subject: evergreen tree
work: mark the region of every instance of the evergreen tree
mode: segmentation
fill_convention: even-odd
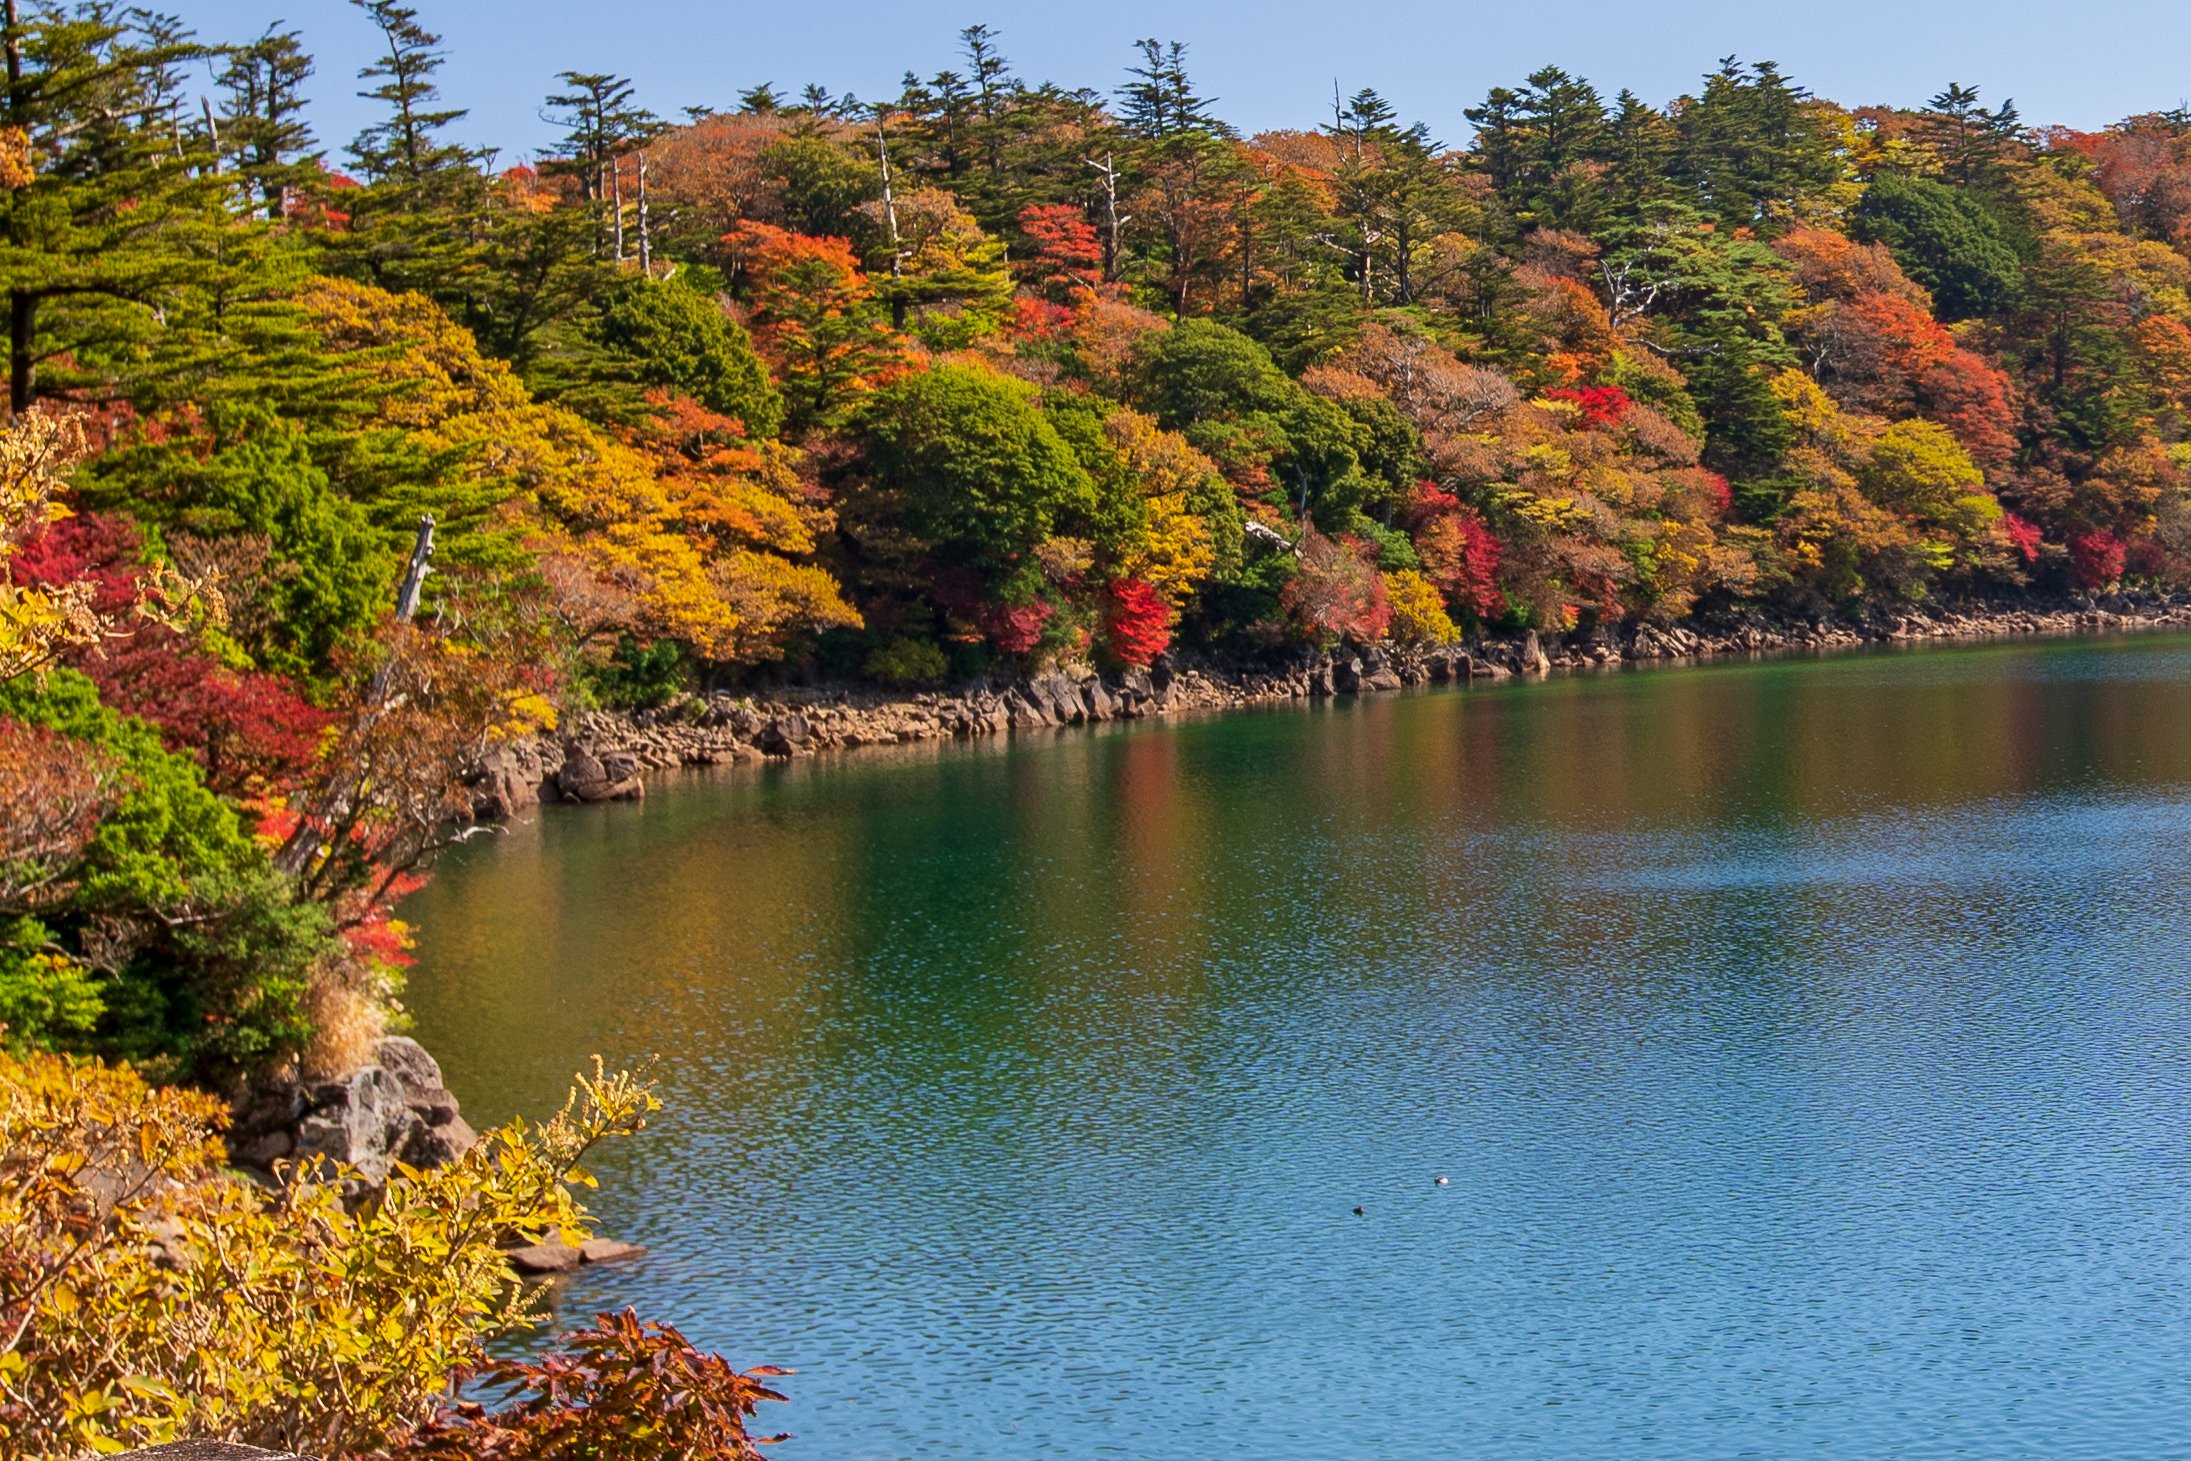
[[[441,134],[469,114],[466,109],[435,106],[441,97],[433,78],[442,63],[441,38],[418,24],[417,11],[389,0],[352,0],[380,30],[387,54],[359,71],[360,79],[380,83],[358,95],[382,103],[388,115],[362,130],[349,146],[350,156],[365,180],[393,196],[404,211],[417,212],[446,202],[453,192],[465,192],[485,154],[461,146]]]
[[[7,75],[0,134],[17,139],[12,186],[0,187],[0,288],[8,302],[10,411],[24,411],[39,393],[38,367],[60,356],[114,348],[157,327],[160,310],[217,272],[218,241],[228,225],[212,141],[202,128],[185,125],[180,113],[180,66],[209,53],[168,24],[133,13],[125,20],[103,3],[25,13],[18,0],[8,0],[0,24]]]
[[[256,40],[232,51],[218,80],[225,93],[219,140],[227,163],[241,177],[266,218],[279,220],[290,197],[317,184],[323,173],[311,126],[305,121],[304,84],[315,69],[296,32],[270,29]]]

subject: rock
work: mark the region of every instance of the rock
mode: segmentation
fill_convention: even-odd
[[[559,1235],[551,1234],[544,1242],[506,1249],[505,1259],[519,1275],[533,1276],[561,1275],[573,1272],[584,1262],[582,1251],[563,1242]]]
[[[290,1130],[275,1129],[260,1132],[246,1137],[232,1137],[229,1144],[231,1160],[244,1166],[270,1170],[276,1162],[289,1158],[295,1151],[295,1136]]]
[[[1021,688],[1016,687],[1005,696],[1006,717],[1014,730],[1050,727],[1054,722],[1049,712]]]
[[[544,791],[553,785],[554,768],[550,766],[548,746],[536,741],[512,741],[490,750],[466,782],[471,792],[475,819],[487,822],[507,820],[541,800]]]
[[[400,1155],[403,1161],[414,1168],[422,1170],[452,1164],[477,1144],[477,1134],[459,1114],[453,1114],[448,1121],[429,1126],[422,1124],[415,1129]]]
[[[1329,657],[1322,657],[1308,667],[1305,676],[1306,694],[1312,697],[1327,698],[1335,694],[1335,680],[1334,667]]]
[[[1080,686],[1080,694],[1091,722],[1100,722],[1117,718],[1119,711],[1119,702],[1102,683],[1099,678],[1091,677]]]
[[[442,1090],[445,1084],[438,1062],[415,1039],[401,1035],[384,1037],[375,1043],[373,1062],[391,1074],[407,1092]]]
[[[1375,645],[1362,651],[1357,678],[1357,691],[1389,691],[1403,688],[1403,682],[1383,650]]]
[[[1533,629],[1526,632],[1520,650],[1521,672],[1527,674],[1548,674],[1551,667],[1550,661],[1543,648],[1537,631]]]
[[[599,756],[576,741],[566,743],[564,760],[555,777],[556,786],[566,800],[583,803],[641,799],[645,788],[637,775],[637,763],[627,756]]]
[[[782,758],[792,756],[807,748],[813,737],[813,726],[806,716],[795,711],[777,717],[762,725],[754,737],[754,744],[766,755]]]
[[[598,1237],[585,1240],[578,1247],[584,1262],[588,1264],[598,1264],[628,1261],[644,1256],[647,1251],[643,1246]]]
[[[1355,694],[1361,689],[1361,663],[1353,654],[1343,653],[1333,657],[1330,666],[1330,678],[1333,691],[1339,694]]]
[[[301,1159],[322,1158],[353,1168],[359,1182],[374,1189],[386,1184],[392,1162],[401,1154],[421,1123],[408,1106],[400,1080],[375,1064],[308,1089],[305,1110],[295,1129],[295,1155]]]

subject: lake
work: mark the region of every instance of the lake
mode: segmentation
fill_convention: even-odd
[[[601,1230],[653,1248],[638,1265],[585,1270],[561,1299],[566,1321],[629,1303],[738,1361],[796,1368],[760,1425],[795,1432],[779,1461],[958,1458],[2166,1457],[2191,1450],[2191,638],[2140,637],[1730,664],[1468,688],[716,773],[659,786],[644,804],[557,812],[462,848],[407,910],[421,937],[408,1003],[475,1125],[551,1109],[588,1057],[656,1062],[666,1113],[598,1163]]]

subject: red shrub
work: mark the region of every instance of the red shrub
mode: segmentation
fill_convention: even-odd
[[[55,585],[81,578],[96,583],[96,608],[129,628],[126,633],[68,656],[67,664],[92,679],[104,704],[157,726],[168,749],[195,757],[213,789],[229,797],[283,789],[293,784],[311,763],[333,718],[276,676],[227,668],[201,645],[172,629],[133,618],[144,549],[136,527],[124,519],[82,514],[51,526],[12,557],[8,570],[19,585]]]
[[[1112,654],[1128,665],[1147,666],[1170,645],[1174,613],[1153,587],[1137,578],[1115,581],[1107,590],[1104,620],[1106,642]]]
[[[2038,527],[2014,513],[2003,513],[2002,527],[2011,544],[2028,564],[2036,562],[2043,539]]]
[[[2091,532],[2072,535],[2068,542],[2072,568],[2079,586],[2090,589],[2101,588],[2120,580],[2126,565],[2126,550],[2123,541],[2112,533],[2096,530]]]
[[[1045,627],[1055,612],[1050,602],[1038,598],[1025,605],[991,605],[984,608],[980,620],[983,631],[1001,652],[1012,655],[1023,655],[1032,651],[1040,641]]]
[[[1550,399],[1569,402],[1579,406],[1583,424],[1590,427],[1616,425],[1622,420],[1633,403],[1627,392],[1619,386],[1593,386],[1576,388],[1554,388],[1543,393]]]

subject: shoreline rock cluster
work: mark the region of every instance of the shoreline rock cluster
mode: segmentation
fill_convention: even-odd
[[[650,773],[936,740],[971,739],[1276,702],[1396,691],[1415,686],[1746,655],[1844,649],[1879,643],[1987,639],[2191,626],[2191,595],[2161,597],[2114,596],[2053,605],[1931,607],[1857,620],[1778,618],[1759,612],[1682,624],[1605,627],[1548,641],[1535,633],[1429,649],[1376,645],[1248,663],[1212,664],[1162,658],[1152,668],[1105,676],[1084,667],[1020,680],[986,680],[956,691],[897,695],[870,686],[789,687],[752,697],[690,697],[650,711],[576,713],[555,733],[499,747],[473,777],[474,811],[480,821],[503,821],[537,804],[582,804],[640,799]]]

